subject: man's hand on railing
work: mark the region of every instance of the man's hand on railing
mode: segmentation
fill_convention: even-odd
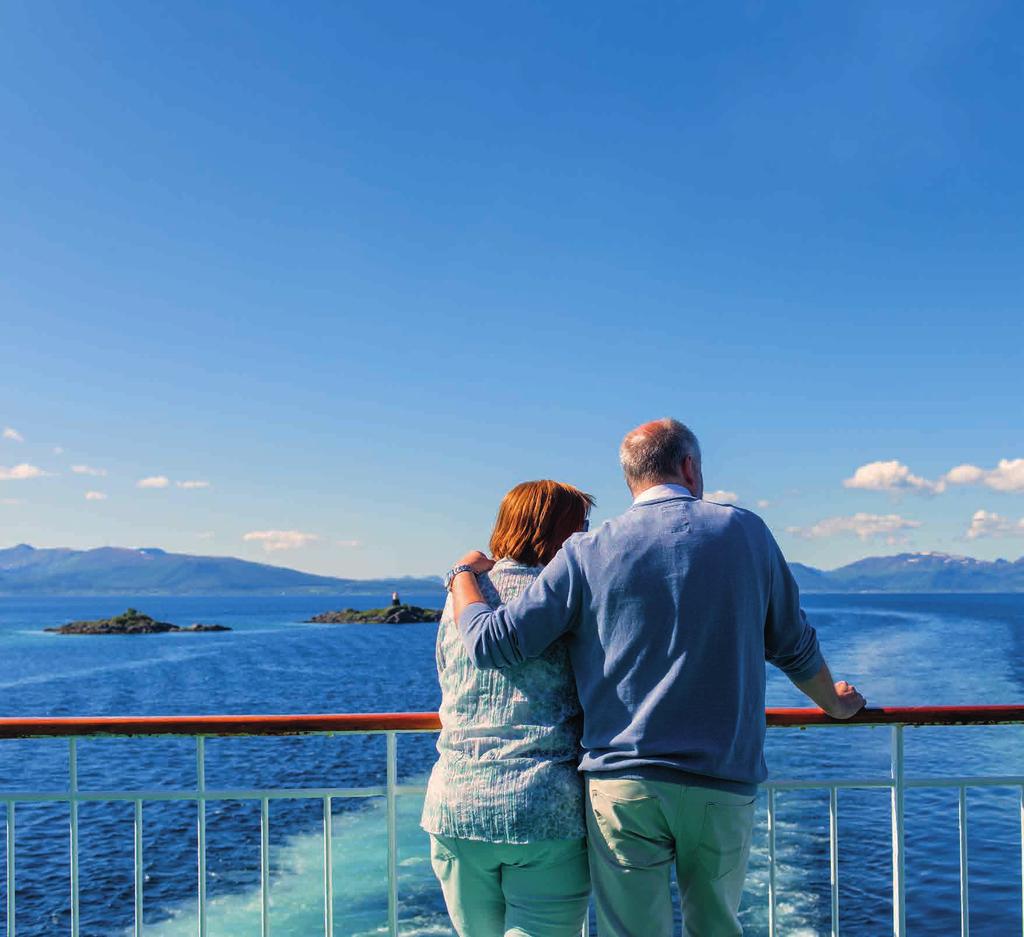
[[[834,686],[836,702],[833,706],[823,709],[826,713],[834,718],[844,720],[850,718],[866,706],[866,700],[855,687],[845,681],[837,681]]]
[[[827,714],[833,718],[844,720],[852,717],[866,705],[866,700],[853,686],[845,681],[833,682],[833,677],[826,663],[823,663],[816,675],[807,680],[794,684]]]

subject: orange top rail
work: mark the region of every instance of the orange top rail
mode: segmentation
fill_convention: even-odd
[[[160,736],[173,735],[196,736],[272,736],[317,733],[357,733],[393,731],[438,731],[441,727],[438,713],[411,713],[304,714],[290,715],[206,715],[184,716],[24,718],[0,718],[0,738],[28,738],[82,736]],[[766,710],[768,727],[794,727],[832,725],[986,725],[1024,723],[1024,705],[991,705],[987,706],[966,706],[868,708],[849,720],[835,720],[815,708],[770,708]]]

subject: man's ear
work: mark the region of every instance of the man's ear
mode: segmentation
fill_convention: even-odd
[[[696,464],[692,455],[687,455],[684,459],[682,465],[682,474],[688,488],[694,492],[699,477]]]

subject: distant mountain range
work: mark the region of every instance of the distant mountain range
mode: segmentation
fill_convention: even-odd
[[[363,580],[319,576],[291,569],[228,557],[197,556],[172,553],[156,548],[133,549],[113,547],[79,550],[66,548],[38,549],[26,544],[0,550],[0,594],[15,595],[170,594],[380,594],[394,590],[416,593],[442,591],[442,582],[436,577]]]
[[[442,591],[439,577],[358,580],[315,575],[286,568],[228,557],[198,556],[172,553],[156,548],[134,549],[111,547],[83,550],[64,548],[40,549],[24,544],[0,550],[0,594],[13,595],[166,594],[378,594],[393,591],[416,593]],[[987,561],[938,553],[920,553],[883,557],[869,557],[828,572],[795,562],[790,566],[803,592],[1024,592],[1024,559]]]
[[[1002,559],[990,561],[939,553],[907,553],[885,557],[869,557],[830,571],[825,571],[797,563],[789,564],[803,592],[897,592],[916,593],[939,592],[1024,592],[1024,556],[1013,562]]]

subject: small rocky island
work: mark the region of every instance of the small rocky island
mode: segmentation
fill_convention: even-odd
[[[84,634],[115,634],[128,635],[166,633],[194,633],[231,631],[229,627],[217,624],[204,624],[198,623],[185,627],[166,622],[157,621],[133,608],[128,608],[125,612],[108,619],[73,621],[62,626],[43,629],[48,632],[79,635]]]
[[[322,613],[306,620],[311,623],[345,624],[351,623],[400,624],[440,621],[442,611],[405,604],[398,604],[387,607],[365,610],[346,609]]]

